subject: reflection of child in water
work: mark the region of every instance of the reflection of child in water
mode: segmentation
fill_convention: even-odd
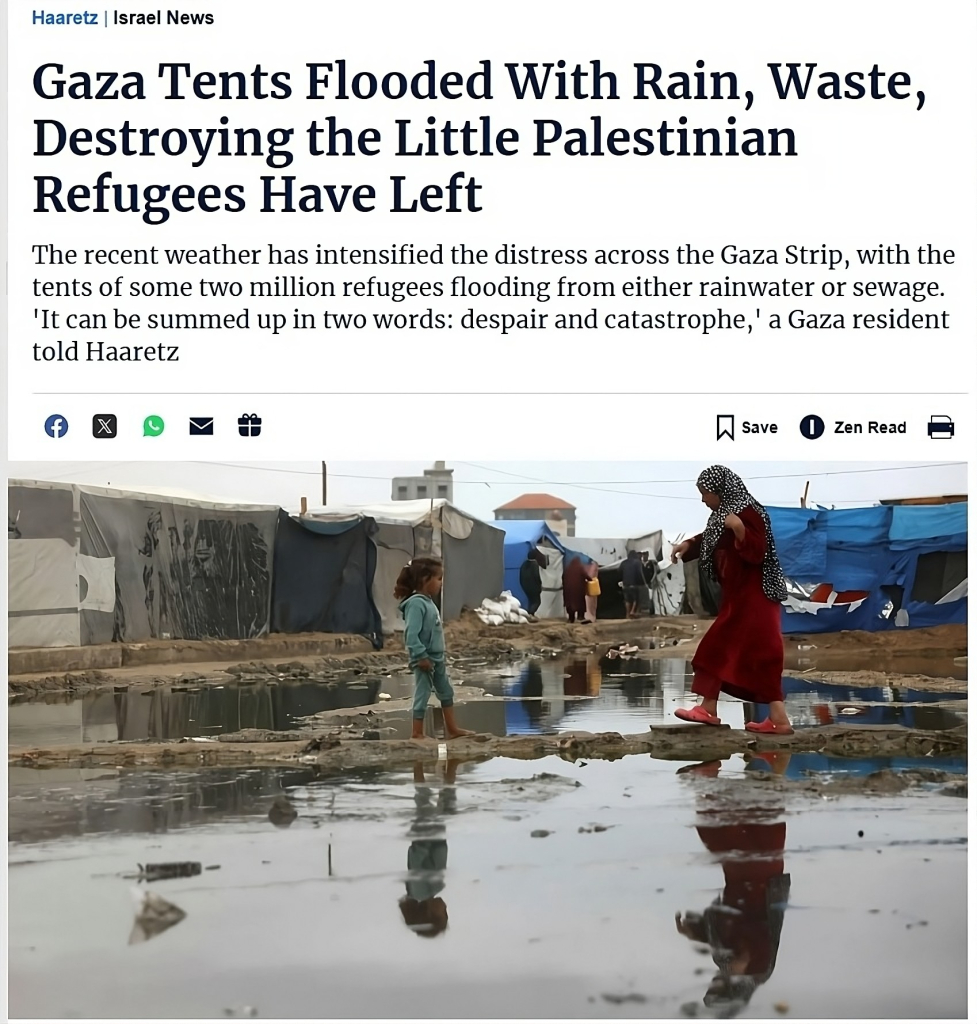
[[[415,795],[415,816],[411,828],[412,841],[408,853],[408,877],[406,881],[406,896],[402,898],[399,905],[405,924],[418,935],[433,937],[445,932],[448,922],[446,904],[438,894],[443,890],[448,851],[442,816],[456,813],[456,794],[454,786],[458,761],[447,761],[445,777],[446,787],[439,790],[436,803],[432,789],[426,782],[422,764],[417,762],[414,769]]]
[[[784,808],[744,808],[744,820],[728,825],[696,826],[704,846],[722,863],[725,884],[722,894],[702,913],[675,914],[678,931],[693,941],[709,945],[718,970],[704,997],[704,1003],[724,1016],[733,1016],[746,1006],[757,987],[769,979],[774,970],[790,887],[790,876],[784,872],[783,854],[786,837],[786,823],[757,820],[781,815]],[[778,754],[778,763],[770,765],[777,774],[784,772],[789,754]],[[695,774],[715,775],[718,764],[696,766]]]

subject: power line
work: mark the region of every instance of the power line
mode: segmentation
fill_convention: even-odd
[[[517,474],[472,463],[462,462],[458,464],[515,477],[527,482],[555,486],[590,488],[608,486],[687,485],[691,478],[631,480],[601,480],[589,481],[567,480],[549,480]],[[966,462],[946,462],[940,463],[882,467],[862,469],[814,471],[809,472],[743,476],[743,480],[773,480],[799,478],[804,479],[823,476],[858,475],[900,471],[905,472],[934,468],[947,468],[965,466]],[[322,470],[302,470],[208,461],[194,461],[193,464],[266,472],[319,477]],[[353,479],[390,482],[391,476],[334,473],[330,472],[330,478]],[[454,485],[485,486],[505,486],[505,482],[497,480],[455,480]],[[618,492],[641,496],[638,492]],[[655,495],[647,495],[653,497],[670,497]]]
[[[575,481],[548,481],[472,463],[462,462],[458,464],[519,477],[525,481],[552,486],[573,487],[603,493],[667,501],[688,501],[700,503],[699,495],[653,494],[646,492],[620,490],[602,486],[604,481],[586,484]],[[901,470],[908,471],[922,469],[966,466],[963,462],[949,463],[923,464],[908,466],[889,466],[872,469],[825,471],[795,474],[775,474],[745,477],[750,480],[764,480],[875,473]],[[194,464],[315,477],[320,477],[322,470],[299,470],[269,467],[253,466],[219,462],[199,462]],[[864,499],[826,499],[826,503],[834,505],[849,504],[857,505],[878,504],[880,499],[877,495]],[[330,473],[330,478],[389,482],[390,477],[366,475]],[[672,480],[648,481],[611,481],[605,482],[634,486],[642,483],[689,484],[688,477]],[[477,486],[506,486],[505,481],[456,480],[454,485]],[[765,504],[793,505],[798,499],[795,494],[785,498],[767,498]]]
[[[841,470],[810,471],[801,473],[791,473],[743,476],[743,480],[758,480],[799,478],[803,479],[821,476],[828,476],[862,474],[935,468],[944,468],[965,466],[967,462],[942,462],[938,463]],[[459,464],[519,478],[526,481],[561,486],[572,486],[574,481],[548,481],[491,467],[468,462],[460,462]],[[592,481],[587,483],[594,484],[622,485],[629,484],[639,485],[654,484],[688,484],[689,477],[675,479],[660,479],[621,481]]]

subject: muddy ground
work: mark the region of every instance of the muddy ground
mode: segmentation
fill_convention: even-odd
[[[381,651],[363,650],[369,646],[363,638],[303,635],[289,638],[267,637],[266,647],[275,654],[239,662],[234,655],[242,648],[259,652],[263,641],[231,642],[156,642],[138,645],[138,662],[114,668],[43,672],[18,672],[12,653],[7,692],[33,699],[47,693],[87,694],[134,682],[146,687],[180,684],[198,685],[287,680],[345,678],[354,674],[387,675],[407,670],[407,659],[400,636],[389,637]],[[912,676],[915,689],[959,689],[959,678],[964,675],[968,633],[965,626],[946,626],[882,633],[847,632],[784,637],[786,668],[802,673],[818,670],[819,677],[861,685],[878,685],[893,675]],[[450,663],[471,666],[521,658],[598,653],[620,642],[634,642],[643,648],[642,657],[691,657],[712,620],[685,616],[626,621],[602,621],[590,626],[553,621],[495,627],[484,625],[470,612],[461,619],[445,626]],[[281,652],[319,648],[326,642],[341,653],[302,655],[282,659]],[[871,681],[862,682],[859,673],[871,671]],[[188,660],[172,660],[175,652]]]
[[[450,741],[383,739],[385,712],[337,713],[317,717],[331,721],[334,728],[275,733],[256,730],[227,734],[212,741],[183,741],[160,743],[118,743],[9,750],[9,766],[36,768],[152,767],[317,765],[324,772],[370,767],[404,768],[437,749],[438,758],[471,763],[500,756],[518,760],[532,760],[555,755],[574,762],[584,759],[616,760],[628,755],[645,754],[664,759],[686,761],[722,759],[746,751],[816,752],[840,756],[899,756],[920,757],[967,753],[967,727],[940,731],[921,731],[904,728],[835,726],[799,730],[790,736],[757,736],[741,730],[681,724],[652,726],[647,733],[630,735],[614,733],[494,737],[482,734]]]

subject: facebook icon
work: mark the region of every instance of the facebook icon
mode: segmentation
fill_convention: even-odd
[[[47,418],[44,425],[44,429],[48,436],[56,439],[65,436],[68,430],[68,422],[65,417],[58,415],[52,415]]]

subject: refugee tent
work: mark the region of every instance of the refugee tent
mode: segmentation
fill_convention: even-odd
[[[918,627],[967,622],[967,502],[937,506],[883,506],[838,510],[794,508],[767,508],[789,591],[783,614],[783,632],[824,632],[852,629],[876,631],[899,627]]]
[[[403,628],[398,602],[393,596],[394,584],[402,568],[415,556],[430,555],[444,560],[444,581],[441,598],[441,609],[444,620],[457,619],[463,607],[476,608],[485,597],[497,597],[503,589],[504,563],[504,532],[479,520],[442,499],[387,502],[361,506],[329,506],[310,510],[300,517],[303,523],[352,524],[369,518],[377,527],[371,538],[377,554],[372,589],[374,603],[379,612],[383,631],[388,634]]]
[[[620,585],[622,578],[622,564],[630,551],[648,552],[650,562],[657,566],[662,557],[662,531],[654,531],[639,537],[629,539],[601,538],[569,538],[566,543],[573,546],[575,550],[566,554],[566,561],[570,562],[576,554],[584,560],[592,559],[598,563],[601,592],[597,608],[598,618],[625,618],[625,608],[623,591]],[[641,603],[644,610],[649,607],[647,599]]]
[[[682,572],[684,576],[684,596],[683,611],[700,616],[711,617],[717,615],[721,598],[721,589],[717,581],[708,574],[701,560],[697,558],[682,563]]]
[[[547,566],[541,568],[542,593],[540,606],[536,618],[560,618],[564,616],[562,580],[566,550],[561,540],[544,521],[513,521],[495,521],[505,534],[504,545],[504,588],[520,601],[523,607],[527,607],[527,597],[519,581],[520,569],[531,550],[536,549],[546,556]]]
[[[151,639],[243,639],[261,635],[269,630],[274,541],[278,507],[265,505],[219,503],[210,499],[176,492],[147,494],[140,491],[41,481],[13,480],[8,482],[8,617],[10,646],[72,646]]]
[[[665,540],[663,553],[658,565],[658,571],[651,583],[650,592],[651,612],[656,615],[677,615],[683,613],[686,591],[685,568],[682,562],[672,563],[670,557],[672,548],[676,542]]]
[[[366,634],[378,648],[382,643],[381,619],[373,594],[377,562],[377,548],[373,540],[379,529],[375,519],[365,517],[337,522],[329,522],[291,517],[280,509],[274,556],[275,572],[272,591],[272,631],[284,633],[319,632]]]
[[[662,534],[660,529],[633,539],[601,538],[583,538],[579,537],[567,538],[564,543],[567,549],[572,547],[573,551],[597,562],[599,566],[609,566],[622,562],[630,550],[648,551],[650,558],[657,563],[662,559]]]

